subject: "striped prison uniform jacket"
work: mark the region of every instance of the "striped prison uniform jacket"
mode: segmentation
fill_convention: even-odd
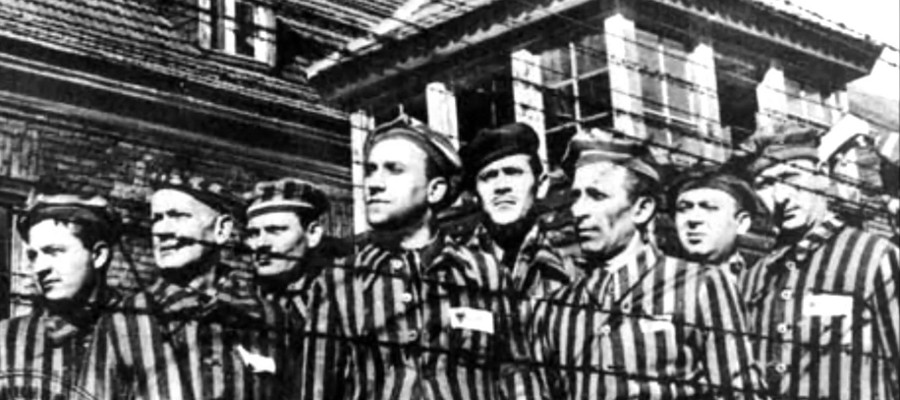
[[[900,399],[900,384],[898,377],[900,362],[900,287],[897,283],[900,272],[897,247],[886,239],[844,225],[832,216],[815,227],[799,242],[778,249],[741,274],[741,288],[747,306],[749,327],[758,336],[754,345],[757,357],[765,368],[768,383],[774,397],[789,399]]]
[[[704,266],[664,255],[651,245],[641,244],[637,253],[613,265],[592,269],[587,276],[538,302],[533,321],[535,353],[547,374],[548,386],[554,399],[604,399],[761,398],[763,393],[759,372],[752,369],[751,345],[744,331],[743,313],[736,287],[721,268]]]
[[[539,298],[545,296],[554,290],[570,283],[581,274],[581,270],[575,266],[574,259],[551,245],[546,233],[541,229],[540,225],[536,223],[525,236],[522,244],[512,261],[505,261],[496,257],[495,244],[484,224],[479,224],[475,229],[466,243],[472,250],[495,256],[496,262],[501,265],[510,273],[514,288],[517,293],[533,298]]]
[[[50,400],[63,399],[82,400],[93,399],[91,392],[80,385],[83,376],[92,375],[97,364],[87,362],[87,355],[97,330],[97,321],[104,308],[113,306],[118,300],[118,295],[101,290],[95,290],[83,308],[75,310],[66,310],[65,314],[51,312],[40,304],[41,300],[37,300],[38,308],[33,314],[0,321],[0,399],[33,399]]]
[[[102,332],[94,342],[91,358],[110,360],[94,378],[85,382],[98,399],[116,399],[114,390],[129,389],[133,397],[146,400],[211,399],[243,400],[284,398],[285,354],[276,354],[287,330],[285,318],[276,307],[259,299],[246,271],[228,271],[228,266],[217,266],[215,279],[197,278],[184,288],[159,279],[142,292],[124,300],[119,310],[104,316],[100,322]]]
[[[528,367],[528,347],[524,340],[523,326],[508,300],[510,283],[491,257],[471,250],[440,235],[431,245],[417,251],[402,250],[380,243],[368,243],[354,256],[351,264],[326,271],[315,287],[311,301],[304,349],[309,363],[304,370],[302,399],[394,399],[398,400],[413,399],[529,399],[541,392],[541,383],[537,374]]]

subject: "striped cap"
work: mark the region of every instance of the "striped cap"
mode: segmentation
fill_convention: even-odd
[[[314,184],[295,178],[285,178],[278,180],[261,182],[257,183],[253,191],[245,196],[250,204],[246,212],[248,219],[265,213],[285,211],[304,211],[310,218],[315,219],[329,208],[329,203],[326,194]]]
[[[746,173],[750,177],[755,177],[759,172],[776,164],[795,159],[806,159],[819,162],[819,144],[820,132],[814,128],[794,123],[779,124],[770,130],[759,130],[752,136],[743,142],[739,148],[727,163],[727,169]]]
[[[22,237],[27,238],[27,232],[34,225],[44,220],[53,219],[82,223],[96,224],[100,227],[106,239],[112,241],[118,236],[120,223],[118,216],[104,197],[94,194],[56,193],[45,193],[32,191],[27,199],[25,213],[18,221],[17,227]]]
[[[176,190],[189,195],[218,211],[224,213],[234,216],[238,216],[243,211],[244,205],[242,200],[231,193],[226,189],[224,185],[209,178],[201,176],[189,176],[179,171],[170,171],[165,173],[158,175],[152,185],[155,191],[166,189]]]
[[[625,167],[635,172],[659,182],[660,178],[655,161],[646,144],[637,140],[625,137],[618,133],[594,128],[589,131],[576,134],[571,140],[564,156],[562,166],[568,175],[572,176],[576,168],[585,165],[600,162],[611,162]]]
[[[462,161],[456,149],[447,136],[435,131],[423,124],[413,123],[408,116],[402,115],[396,119],[379,126],[367,137],[364,148],[364,154],[368,157],[374,145],[384,140],[394,138],[403,138],[415,144],[425,152],[437,168],[439,175],[447,179],[450,187],[448,193],[440,203],[439,208],[452,204],[460,192],[462,169]]]

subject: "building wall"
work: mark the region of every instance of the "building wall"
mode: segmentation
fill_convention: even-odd
[[[127,292],[137,288],[141,282],[151,278],[154,270],[149,245],[149,229],[147,197],[150,192],[149,185],[155,174],[174,167],[185,171],[225,181],[237,192],[248,191],[256,180],[295,176],[321,184],[332,200],[332,209],[323,219],[328,235],[343,237],[352,233],[352,207],[349,178],[327,177],[289,162],[282,162],[236,144],[198,143],[192,140],[132,126],[111,127],[103,120],[74,122],[74,118],[5,106],[0,102],[0,194],[0,210],[10,210],[12,215],[23,206],[28,191],[40,179],[54,179],[68,186],[85,186],[107,195],[122,217],[125,227],[124,248],[134,261],[133,267],[118,253],[107,276],[109,285]],[[4,244],[3,274],[9,272],[12,310],[14,314],[28,311],[26,296],[33,291],[22,258],[21,242],[13,228],[15,218],[10,218],[10,222],[0,234]],[[231,258],[241,263],[240,257]]]

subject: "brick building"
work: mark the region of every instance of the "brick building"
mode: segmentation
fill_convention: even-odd
[[[303,13],[291,1],[187,0],[6,0],[0,3],[0,239],[0,272],[6,281],[0,293],[16,313],[26,309],[29,283],[21,261],[21,243],[14,232],[15,214],[38,179],[56,180],[68,186],[85,185],[109,195],[126,220],[126,246],[137,262],[134,270],[118,258],[109,275],[110,284],[127,289],[135,287],[135,277],[151,273],[146,199],[149,183],[158,172],[174,169],[224,180],[237,191],[248,189],[254,180],[294,175],[323,185],[335,203],[325,223],[330,234],[341,237],[352,231],[349,130],[346,114],[325,106],[306,82],[303,70],[318,53],[306,51]]]

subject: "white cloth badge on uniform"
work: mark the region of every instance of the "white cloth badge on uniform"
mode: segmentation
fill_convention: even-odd
[[[451,327],[455,329],[464,329],[480,331],[490,334],[494,334],[494,324],[493,315],[490,311],[465,307],[450,307],[449,310]]]
[[[803,297],[802,312],[802,316],[807,317],[817,316],[822,317],[847,316],[852,315],[853,305],[853,297],[848,295],[824,294],[808,294]]]
[[[642,333],[651,333],[665,331],[674,331],[674,325],[672,322],[672,314],[664,314],[660,315],[638,316],[639,320],[639,326]]]
[[[275,362],[273,358],[250,352],[240,345],[236,348],[245,366],[249,366],[253,372],[259,373],[268,372],[274,374],[276,369]]]

